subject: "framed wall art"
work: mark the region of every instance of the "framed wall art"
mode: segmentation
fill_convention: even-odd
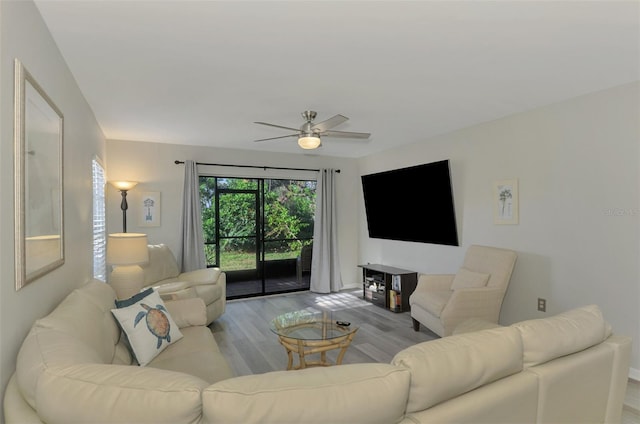
[[[519,223],[519,214],[518,183],[518,179],[509,179],[494,182],[493,192],[494,214],[494,224],[503,225],[515,225]]]
[[[143,192],[141,195],[140,207],[139,226],[146,227],[155,227],[160,226],[160,208],[161,204],[160,197],[160,192]]]
[[[15,286],[17,290],[36,279],[64,264],[63,171],[63,114],[17,58],[15,62],[14,135],[14,162],[15,176],[14,191],[15,213]]]

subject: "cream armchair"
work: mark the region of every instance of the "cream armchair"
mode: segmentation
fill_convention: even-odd
[[[206,306],[207,326],[224,313],[226,305],[226,274],[218,268],[207,268],[181,273],[178,267],[176,259],[170,249],[164,244],[148,245],[149,253],[149,262],[142,266],[144,274],[144,288],[153,287],[157,290],[163,299],[170,300],[198,297],[204,300]]]
[[[486,246],[472,245],[467,250],[462,268],[455,275],[451,274],[434,275],[420,274],[416,289],[409,298],[414,330],[418,332],[421,323],[441,337],[451,335],[458,324],[470,318],[475,318],[493,323],[498,323],[502,302],[508,286],[517,256],[514,251]]]

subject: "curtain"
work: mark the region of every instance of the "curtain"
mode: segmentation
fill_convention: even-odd
[[[199,177],[196,163],[192,160],[185,160],[184,167],[185,167],[183,196],[182,219],[182,252],[181,263],[183,272],[206,268],[206,260],[204,250],[204,241],[201,216],[199,185]]]
[[[336,172],[332,169],[321,169],[318,178],[316,192],[316,209],[314,225],[314,236],[310,286],[310,291],[318,293],[338,292],[343,286],[340,273],[337,233],[337,214],[335,196],[335,184]]]

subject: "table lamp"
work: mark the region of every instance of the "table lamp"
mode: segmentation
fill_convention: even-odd
[[[107,264],[114,266],[109,279],[109,282],[116,292],[118,299],[127,299],[140,291],[144,285],[144,273],[140,265],[145,264],[149,261],[147,235],[138,233],[115,233],[108,235],[107,250]]]

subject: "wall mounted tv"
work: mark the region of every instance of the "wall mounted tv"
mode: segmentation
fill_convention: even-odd
[[[417,242],[458,246],[458,238],[449,163],[448,159],[442,161],[361,176],[369,237],[374,238]]]

